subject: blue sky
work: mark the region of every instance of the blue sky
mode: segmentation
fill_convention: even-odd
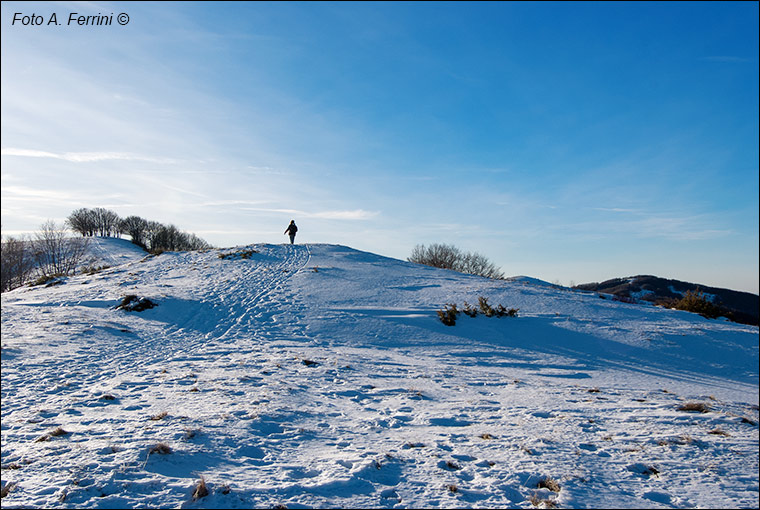
[[[378,3],[2,2],[2,226],[4,235],[35,231],[46,219],[62,220],[79,207],[106,207],[123,216],[135,214],[191,231],[217,246],[286,241],[283,232],[291,218],[301,227],[296,241],[338,243],[404,260],[416,244],[447,243],[486,255],[509,275],[527,275],[568,285],[639,274],[649,274],[758,293],[758,2],[563,3]],[[67,26],[71,13],[113,15],[111,26]],[[14,13],[42,16],[41,26],[13,24]],[[116,23],[119,12],[130,16],[127,26]],[[54,12],[59,25],[47,24]]]

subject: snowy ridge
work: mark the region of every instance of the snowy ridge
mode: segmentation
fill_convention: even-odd
[[[334,245],[255,245],[246,247],[135,258],[95,274],[75,276],[54,287],[20,288],[2,295],[2,444],[3,506],[81,508],[418,507],[531,507],[546,500],[567,508],[758,507],[758,327],[705,319],[689,313],[619,303],[522,277],[512,281],[496,281],[412,264]],[[446,303],[477,303],[478,296],[520,310],[517,318],[460,317],[454,327],[444,326],[434,313]],[[148,298],[159,306],[139,313],[114,309],[128,293]],[[193,499],[193,490],[202,475],[210,494]],[[707,413],[679,411],[686,404],[706,406]],[[172,453],[153,451],[164,443]],[[59,426],[66,434],[50,435]]]

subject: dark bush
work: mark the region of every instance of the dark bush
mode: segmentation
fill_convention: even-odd
[[[677,309],[699,314],[707,318],[714,319],[729,313],[724,308],[714,303],[707,298],[702,291],[698,290],[685,292],[683,298],[676,300],[671,303],[672,307]]]
[[[439,244],[434,243],[427,247],[420,245],[415,246],[410,256],[407,260],[411,262],[445,269],[449,269],[464,273],[477,275],[495,279],[503,279],[504,275],[501,271],[483,255],[476,253],[465,253],[453,245]]]
[[[457,316],[459,313],[455,304],[447,304],[442,310],[438,310],[437,314],[443,323],[448,326],[454,326],[456,322]]]
[[[122,300],[120,304],[116,309],[120,309],[128,311],[140,312],[157,306],[157,304],[147,298],[134,295],[127,295]]]

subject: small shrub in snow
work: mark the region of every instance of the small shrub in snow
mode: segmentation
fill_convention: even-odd
[[[456,322],[457,316],[459,313],[455,304],[446,304],[443,310],[438,310],[437,314],[439,318],[444,325],[450,326],[454,326]]]
[[[504,308],[501,304],[496,307],[496,313],[498,317],[517,317],[519,309],[512,308],[508,309]]]
[[[478,309],[472,307],[469,303],[465,301],[464,303],[462,312],[471,317],[476,317],[478,314]]]
[[[678,407],[676,410],[684,412],[695,412],[706,413],[710,411],[710,407],[707,404],[695,402],[689,402]]]
[[[487,298],[480,296],[478,299],[478,308],[475,308],[465,301],[462,310],[460,311],[455,304],[446,304],[443,309],[437,311],[438,317],[445,325],[450,326],[455,325],[457,317],[460,312],[464,313],[470,317],[476,317],[480,312],[487,317],[517,317],[519,309],[512,308],[508,309],[500,304],[495,308],[490,305]]]
[[[488,302],[487,298],[480,296],[478,299],[480,310],[486,317],[491,317],[496,315],[496,311],[492,308]]]
[[[479,296],[478,300],[480,311],[487,317],[502,317],[506,316],[511,317],[516,317],[519,310],[514,308],[506,309],[503,305],[499,304],[495,309],[488,303],[488,299],[482,296]]]

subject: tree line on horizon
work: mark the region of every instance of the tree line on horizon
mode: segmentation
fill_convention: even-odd
[[[32,237],[5,237],[0,244],[1,269],[0,274],[0,291],[4,292],[21,286],[31,281],[43,283],[62,276],[68,276],[75,273],[87,250],[89,239],[95,236],[118,238],[125,234],[129,236],[132,242],[154,255],[167,251],[193,251],[211,248],[210,244],[194,234],[182,231],[173,225],[165,225],[158,222],[146,220],[138,216],[131,216],[122,219],[115,212],[101,208],[81,208],[72,212],[62,226],[51,220],[46,221]],[[82,235],[80,237],[71,237],[71,231]]]
[[[159,253],[165,251],[193,251],[211,248],[210,244],[192,233],[181,231],[174,225],[165,225],[156,221],[152,221],[133,215],[122,219],[115,212],[102,208],[81,208],[71,212],[65,223],[74,231],[85,237],[99,236],[104,237],[120,237],[127,234],[133,243],[152,253]]]

